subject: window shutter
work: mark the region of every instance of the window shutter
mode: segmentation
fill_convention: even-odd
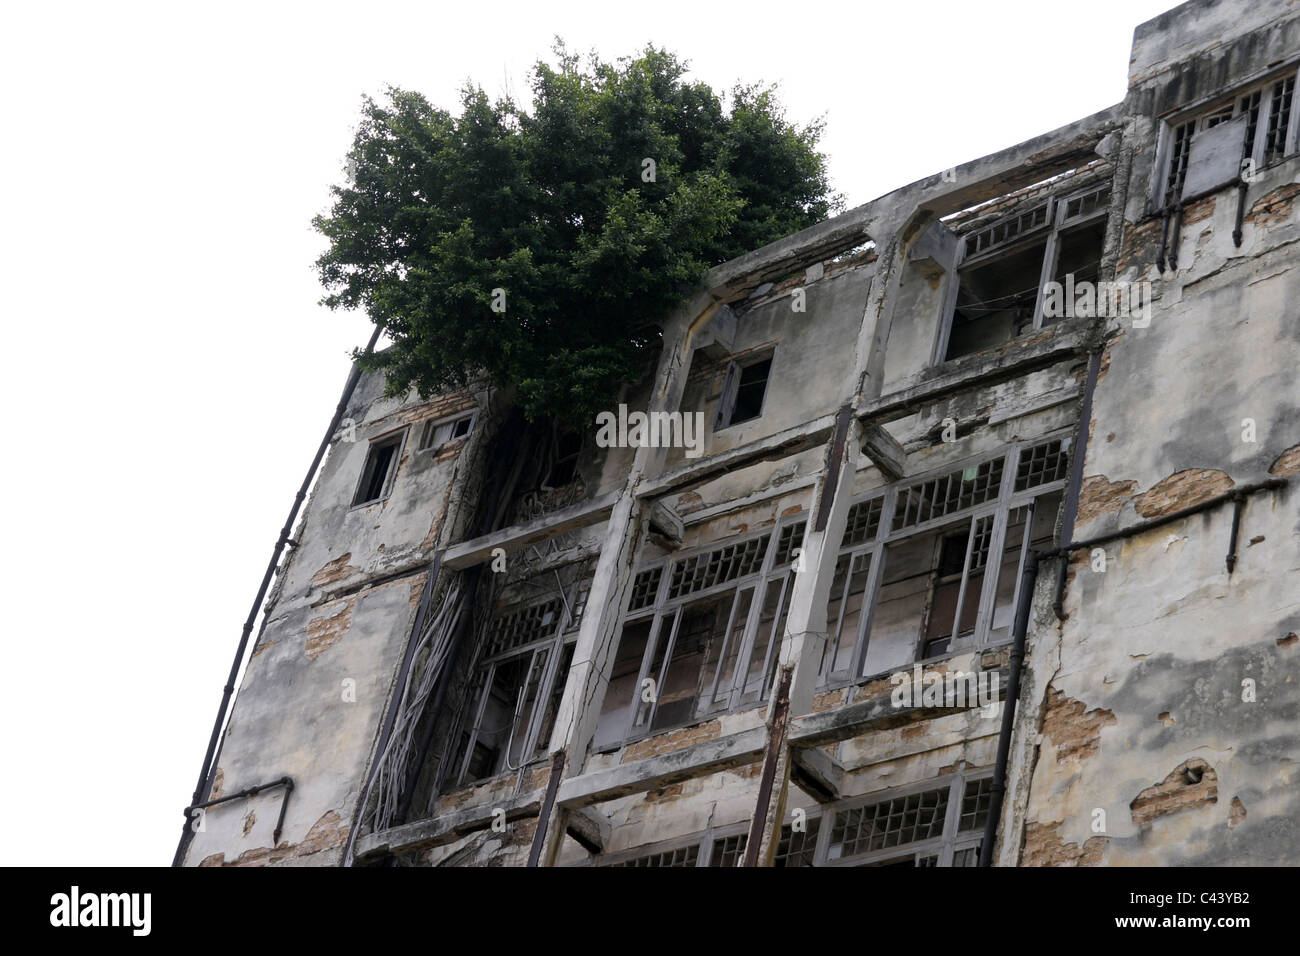
[[[715,417],[714,430],[724,427],[729,419],[735,398],[735,394],[738,382],[739,369],[735,362],[730,362],[728,367]]]
[[[1238,181],[1241,170],[1241,162],[1245,153],[1244,142],[1248,116],[1243,114],[1233,119],[1197,133],[1191,139],[1187,169],[1180,198],[1184,202],[1205,195]]]

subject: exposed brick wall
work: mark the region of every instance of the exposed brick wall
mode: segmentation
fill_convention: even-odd
[[[1135,497],[1135,508],[1140,515],[1149,518],[1160,517],[1200,503],[1215,496],[1230,491],[1234,485],[1233,480],[1224,472],[1214,469],[1186,469],[1163,479],[1146,492]]]
[[[1060,866],[1096,866],[1100,863],[1109,838],[1100,836],[1091,837],[1082,844],[1063,842],[1057,833],[1062,823],[1058,821],[1048,824],[1030,823],[1027,827],[1020,865],[1029,867]]]
[[[650,737],[630,745],[626,748],[620,762],[625,763],[669,752],[700,743],[715,739],[720,736],[721,726],[719,720],[712,720],[697,725],[667,732]]]
[[[308,862],[304,858],[326,851],[341,849],[347,839],[348,827],[336,811],[331,810],[320,817],[299,844],[282,843],[274,848],[261,847],[244,851],[235,861],[226,861],[224,853],[213,854],[203,859],[199,865],[205,867],[228,866],[262,866],[284,862]]]
[[[1083,525],[1107,514],[1118,512],[1137,489],[1138,483],[1132,480],[1110,482],[1105,475],[1085,477],[1081,484],[1077,515],[1077,524]]]
[[[1218,798],[1216,771],[1202,759],[1194,758],[1178,766],[1160,782],[1140,792],[1130,805],[1133,822],[1143,826],[1160,817],[1216,803]]]
[[[1300,473],[1300,443],[1284,451],[1269,468],[1269,473],[1276,476],[1287,476]]]
[[[1278,224],[1289,221],[1293,216],[1295,196],[1300,195],[1300,184],[1288,183],[1258,199],[1251,207],[1244,220],[1262,228],[1270,228]]]
[[[1044,737],[1050,739],[1055,746],[1058,763],[1090,757],[1097,752],[1102,727],[1117,723],[1112,711],[1100,708],[1089,711],[1082,701],[1070,698],[1054,688],[1049,688],[1048,701],[1041,732]]]
[[[360,568],[348,564],[352,556],[350,550],[322,566],[311,579],[311,584],[317,588],[336,583],[360,572]]]

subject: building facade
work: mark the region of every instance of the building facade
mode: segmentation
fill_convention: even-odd
[[[388,400],[377,375],[359,378],[273,588],[198,809],[179,853],[185,865],[977,866],[1300,863],[1300,332],[1299,111],[1292,106],[1300,57],[1300,10],[1280,3],[1192,0],[1136,28],[1126,99],[1081,121],[920,181],[713,269],[695,298],[665,320],[659,361],[610,406],[634,427],[552,437],[540,454],[519,454],[509,394],[488,390]]]

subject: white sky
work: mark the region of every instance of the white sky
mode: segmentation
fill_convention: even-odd
[[[323,248],[309,221],[328,206],[328,185],[340,178],[361,95],[391,84],[413,88],[451,109],[460,83],[471,77],[492,93],[521,90],[529,67],[561,34],[572,49],[614,58],[653,42],[692,60],[695,75],[723,90],[736,81],[779,81],[790,118],[802,122],[825,112],[832,182],[853,206],[912,181],[1084,117],[1123,98],[1133,27],[1175,4],[1172,0],[791,3],[605,2],[224,4],[32,3],[8,5],[0,40],[3,201],[4,402],[10,436],[3,475],[5,692],[0,695],[0,811],[9,823],[0,864],[168,865],[241,627],[281,524],[344,383],[348,350],[369,336],[365,318],[323,310],[311,263]]]

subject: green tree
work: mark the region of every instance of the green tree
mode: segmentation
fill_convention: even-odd
[[[497,387],[514,385],[525,416],[581,424],[611,401],[620,383],[638,378],[659,339],[658,322],[688,295],[709,267],[823,219],[841,204],[829,189],[824,156],[817,149],[822,123],[789,124],[770,87],[738,86],[731,93],[729,111],[709,85],[684,80],[688,65],[669,52],[649,47],[637,56],[606,64],[593,56],[585,65],[559,45],[554,66],[539,61],[531,72],[532,108],[527,110],[472,86],[462,91],[459,116],[434,107],[419,93],[390,88],[383,103],[367,98],[349,156],[350,182],[334,188],[332,210],[313,224],[330,242],[317,264],[329,307],[362,308],[391,336],[393,346],[364,360],[366,366],[386,372],[390,394],[415,386],[424,397],[464,384],[483,374]]]

